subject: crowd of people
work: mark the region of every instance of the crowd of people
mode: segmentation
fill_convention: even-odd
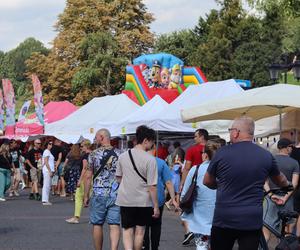
[[[231,250],[236,240],[241,250],[257,250],[264,220],[274,227],[280,227],[277,212],[284,209],[300,211],[300,191],[291,191],[286,196],[271,195],[267,199],[267,211],[263,204],[263,189],[267,191],[275,186],[284,187],[291,185],[297,190],[299,175],[300,147],[295,146],[288,138],[281,138],[278,142],[278,154],[274,155],[254,143],[254,121],[247,117],[236,118],[229,130],[231,142],[228,146],[225,140],[217,137],[212,138],[205,129],[196,129],[194,137],[195,144],[184,151],[179,142],[175,141],[172,146],[166,142],[159,144],[156,140],[155,131],[145,126],[137,127],[135,141],[128,142],[128,149],[120,150],[114,145],[109,131],[103,128],[97,132],[94,144],[84,139],[80,144],[68,145],[55,138],[47,138],[42,145],[42,139],[36,139],[33,144],[13,141],[3,142],[0,148],[0,201],[6,201],[6,196],[19,196],[19,191],[27,186],[31,188],[29,199],[39,201],[46,206],[52,205],[50,194],[68,198],[74,201],[74,215],[65,221],[71,224],[78,224],[83,206],[90,207],[90,222],[93,228],[92,236],[96,250],[102,249],[104,235],[103,226],[105,222],[109,225],[109,237],[112,250],[118,249],[122,228],[123,245],[126,250],[159,249],[164,207],[180,214],[185,233],[182,245],[189,245],[193,239],[198,250]],[[191,211],[180,211],[180,201],[186,194],[194,180],[196,184],[196,193]],[[300,222],[289,221],[288,232],[295,231],[300,237]],[[264,228],[265,239],[271,238],[268,230]],[[38,191],[42,186],[42,196]]]

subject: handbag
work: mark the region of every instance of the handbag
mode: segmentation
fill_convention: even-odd
[[[187,191],[180,201],[180,205],[179,205],[182,211],[186,213],[191,213],[193,210],[193,203],[195,198],[197,194],[197,180],[199,165],[198,165],[192,179],[192,181]]]

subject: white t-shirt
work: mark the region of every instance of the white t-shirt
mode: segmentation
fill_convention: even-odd
[[[48,159],[48,163],[50,167],[52,173],[53,171],[54,173],[55,169],[54,156],[52,154],[47,148],[46,150],[44,150],[42,158],[43,170],[43,171],[47,170],[48,172],[47,166],[45,164],[45,158],[48,157],[49,157]]]
[[[158,177],[156,161],[154,157],[142,150],[135,148],[131,150],[133,158],[137,168],[140,173],[147,181],[147,183],[136,173],[129,157],[128,152],[125,152],[119,156],[119,159],[117,167],[116,176],[122,177],[117,197],[116,204],[120,206],[131,207],[152,207],[152,203],[149,191],[149,186],[156,185],[157,183]]]

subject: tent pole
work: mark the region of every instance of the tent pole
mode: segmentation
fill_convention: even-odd
[[[158,155],[158,149],[159,137],[159,133],[160,132],[156,131],[156,148],[155,152],[157,153],[155,153],[157,158]]]
[[[282,130],[282,108],[279,108],[279,122],[280,136],[281,138]]]

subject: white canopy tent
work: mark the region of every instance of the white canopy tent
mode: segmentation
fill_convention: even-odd
[[[228,128],[229,122],[222,120],[197,123],[183,123],[181,117],[180,111],[183,109],[187,109],[206,102],[213,100],[217,100],[224,97],[228,97],[245,91],[232,79],[224,80],[225,81],[209,82],[204,84],[191,86],[169,105],[168,108],[163,111],[164,115],[159,119],[160,129],[166,131],[190,132],[194,132],[196,128],[204,128],[208,130],[212,134],[219,134],[228,133]]]
[[[229,98],[223,98],[219,100],[214,100],[182,111],[182,118],[185,122],[214,120],[217,119],[224,119],[231,120],[238,116],[245,115],[252,117],[256,121],[256,135],[261,136],[278,133],[287,130],[294,129],[298,129],[299,125],[298,124],[299,119],[298,114],[300,107],[299,101],[300,97],[300,87],[298,86],[286,84],[278,84],[270,86],[262,87],[249,90]]]
[[[187,124],[182,122],[180,114],[180,109],[192,107],[198,104],[207,102],[208,101],[236,94],[242,92],[243,90],[233,79],[217,82],[210,82],[199,85],[190,86],[176,99],[170,104],[168,104],[158,96],[156,96],[142,107],[138,111],[117,124],[114,126],[114,133],[119,134],[130,134],[135,133],[135,129],[140,125],[144,124],[159,132],[193,132],[198,128],[204,128],[213,134],[220,134],[227,133],[227,130],[229,123],[228,121],[217,121],[211,122],[191,123]]]
[[[89,139],[93,139],[98,128],[105,128],[110,129],[109,125],[116,123],[131,114],[138,110],[140,107],[125,95],[121,94],[119,95],[99,97],[95,98],[64,119],[50,124],[46,124],[45,129],[45,134],[54,136],[66,142],[71,143],[77,143],[81,136]]]
[[[152,99],[145,104],[139,109],[134,113],[130,115],[123,120],[116,124],[115,128],[113,133],[118,135],[123,134],[131,134],[135,133],[137,127],[141,125],[146,125],[157,131],[160,130],[160,125],[158,122],[158,118],[163,117],[164,115],[164,111],[169,105],[167,102],[162,99],[159,95],[155,95]]]

